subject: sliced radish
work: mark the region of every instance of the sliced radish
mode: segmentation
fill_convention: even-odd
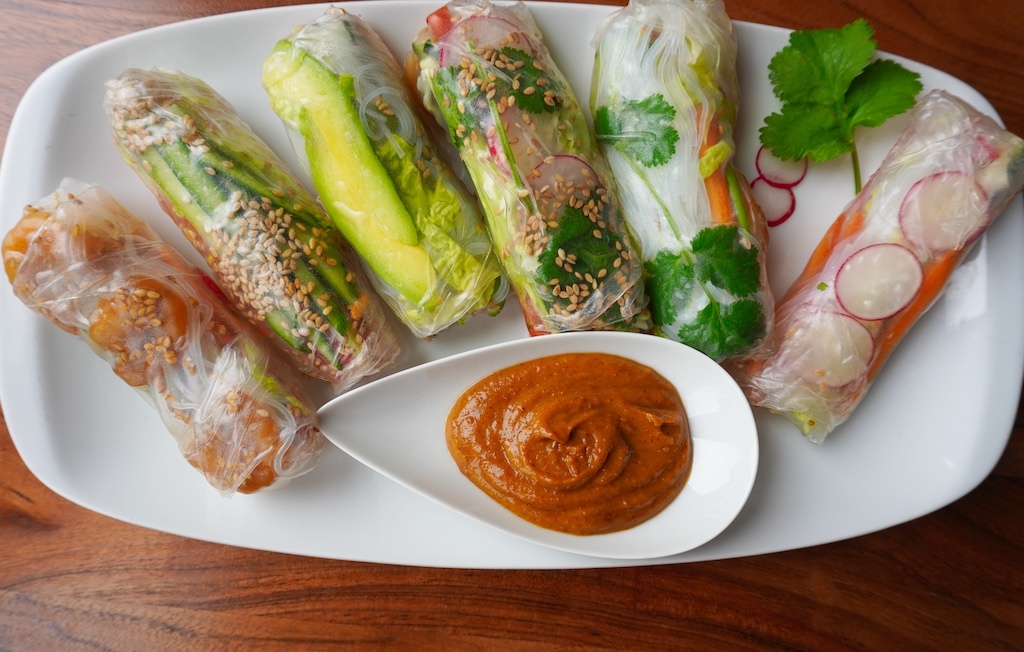
[[[596,174],[588,162],[576,156],[565,154],[547,156],[535,169],[534,173],[530,176],[531,180],[531,185],[540,186],[571,183],[580,183],[584,179],[596,180]]]
[[[496,17],[476,15],[457,23],[437,40],[441,50],[439,61],[441,66],[457,65],[459,56],[470,53],[480,54],[488,49],[497,49],[508,46],[524,51],[531,55],[534,51],[532,43],[512,22]]]
[[[501,128],[487,131],[487,141],[490,153],[504,173],[508,173],[508,163],[502,140],[503,133],[509,145],[509,154],[520,171],[524,173],[531,171],[536,167],[549,155],[543,144],[538,139],[535,134],[536,130],[531,128],[518,107],[514,106],[505,109],[500,115]]]
[[[538,203],[538,209],[544,217],[551,219],[552,214],[559,215],[569,204],[570,199],[581,203],[586,203],[596,197],[596,191],[599,181],[594,170],[586,161],[571,155],[557,155],[546,158],[528,175],[526,180],[533,190]]]
[[[973,155],[975,164],[980,167],[985,167],[989,165],[999,157],[1000,151],[986,136],[980,134],[975,137],[976,146]]]
[[[783,223],[795,212],[796,200],[792,189],[772,185],[763,177],[757,177],[751,182],[750,186],[753,197],[763,210],[769,226],[777,226]]]
[[[804,158],[798,161],[789,161],[778,158],[763,146],[758,151],[755,158],[755,166],[760,177],[764,179],[768,184],[781,188],[791,188],[797,185],[805,178],[808,168],[808,160]]]
[[[904,246],[892,243],[881,243],[867,246],[851,255],[840,267],[835,282],[836,296],[842,306],[850,315],[863,320],[876,320],[888,318],[897,313],[908,305],[920,289],[923,279],[923,270],[918,257]]]
[[[970,176],[954,171],[934,174],[915,183],[904,199],[900,209],[900,225],[907,240],[916,246],[932,252],[939,252],[964,246],[980,236],[987,226],[989,221],[987,194]]]
[[[868,329],[858,321],[850,316],[834,312],[823,312],[811,315],[796,329],[787,341],[787,348],[792,356],[788,362],[797,376],[812,383],[833,387],[842,387],[866,373],[874,351],[873,339]]]

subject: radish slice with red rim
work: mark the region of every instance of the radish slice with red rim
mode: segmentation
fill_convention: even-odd
[[[510,152],[509,153],[514,163],[522,173],[527,173],[540,165],[549,154],[545,146],[537,137],[535,131],[529,127],[529,118],[525,118],[517,106],[510,106],[505,109],[501,116],[499,129],[488,130],[487,141],[492,155],[504,172],[508,172],[508,162],[504,155],[500,158],[496,156],[496,151],[505,149],[501,139],[501,131],[505,134]]]
[[[797,185],[805,178],[808,168],[808,159],[804,158],[797,161],[789,161],[778,158],[763,146],[758,151],[755,158],[755,166],[760,178],[764,179],[766,183],[779,188],[791,188]]]
[[[841,266],[835,279],[835,294],[844,310],[854,317],[865,320],[878,320],[890,317],[905,308],[917,294],[923,281],[923,270],[917,255],[902,245],[891,243],[880,243],[865,247],[852,254]]]
[[[524,51],[530,55],[534,52],[532,44],[525,34],[511,22],[501,18],[480,15],[470,17],[457,23],[442,37],[437,40],[441,50],[439,61],[441,66],[457,65],[457,56],[471,52],[481,56],[486,50],[510,47]]]
[[[787,347],[793,357],[788,360],[792,370],[801,378],[813,383],[835,388],[844,386],[866,373],[874,352],[874,343],[870,332],[864,325],[850,316],[835,312],[822,312],[803,320],[803,324],[788,340]]]
[[[597,197],[595,193],[599,180],[594,170],[586,161],[571,155],[557,155],[548,157],[533,170],[526,180],[533,190],[538,206],[538,211],[545,217],[559,214],[572,203],[577,202],[581,205],[592,202]]]
[[[794,213],[796,204],[795,196],[791,188],[772,185],[763,177],[757,177],[750,184],[751,192],[754,199],[762,209],[765,215],[768,226],[777,226],[783,223]]]
[[[940,252],[965,246],[976,239],[983,233],[989,222],[987,194],[971,177],[959,171],[937,173],[920,180],[913,185],[902,202],[899,215],[900,226],[907,241],[924,250],[932,252]]]

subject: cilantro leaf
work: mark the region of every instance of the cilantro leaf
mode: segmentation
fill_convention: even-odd
[[[742,299],[726,305],[721,304],[713,301],[699,311],[697,320],[682,327],[678,333],[679,340],[700,350],[710,357],[719,361],[746,351],[756,344],[766,333],[766,321],[764,311],[760,303],[751,299]]]
[[[734,225],[722,225],[701,230],[694,238],[691,244],[695,260],[694,266],[696,278],[702,282],[709,283],[724,289],[738,297],[744,297],[757,292],[760,284],[760,265],[758,259],[758,248],[746,237],[742,235],[738,227]]]
[[[780,111],[767,116],[760,132],[761,143],[778,157],[787,160],[797,160],[807,157],[823,163],[847,152],[852,156],[855,191],[861,191],[861,178],[855,135],[856,127],[875,127],[912,107],[922,87],[918,75],[889,60],[874,60],[876,45],[873,28],[864,20],[859,19],[841,28],[799,31],[791,34],[788,44],[775,54],[769,64],[769,78],[776,96],[783,102]]]
[[[685,305],[689,296],[696,290],[695,276],[691,261],[680,254],[675,254],[667,250],[661,250],[653,259],[646,262],[644,266],[648,275],[646,287],[649,298],[653,322],[658,326],[668,326],[676,320],[678,312],[677,305]]]
[[[759,269],[756,265],[756,250],[753,255],[754,269],[749,268],[750,254],[741,244],[735,252],[741,261],[722,261],[734,247],[737,240],[735,227],[716,227],[702,231],[694,241],[694,252],[675,253],[664,249],[644,264],[647,275],[647,288],[654,324],[665,331],[679,320],[680,311],[693,304],[703,305],[702,292],[709,302],[676,331],[667,331],[667,335],[697,349],[718,360],[745,352],[757,345],[767,332],[767,321],[764,308],[756,298],[741,298],[724,304],[701,286],[701,282],[712,283],[738,290],[744,295],[753,294],[759,287]],[[733,274],[739,278],[724,281],[722,276]]]
[[[467,107],[466,100],[458,94],[458,79],[459,69],[455,67],[443,67],[438,69],[433,86],[438,105],[444,117],[450,141],[457,147],[461,147],[464,136],[459,136],[458,129],[459,125],[465,125],[465,134],[477,127],[477,123],[474,112]],[[460,100],[463,104],[463,111],[458,110]]]
[[[875,127],[880,125],[893,116],[901,114],[914,106],[916,95],[923,89],[918,75],[889,60],[876,60],[867,66],[861,75],[853,81],[846,95],[846,100],[849,112],[849,125]]]
[[[557,227],[548,229],[551,240],[539,256],[540,267],[537,274],[546,284],[556,279],[564,287],[581,282],[581,278],[589,274],[596,278],[602,268],[608,272],[614,271],[613,263],[618,256],[615,243],[622,238],[607,229],[601,231],[601,238],[594,238],[594,224],[581,209],[566,207],[559,218]],[[559,257],[559,249],[575,257],[570,271],[556,262]]]
[[[808,102],[824,104],[833,104],[841,102],[849,86],[868,64],[875,52],[876,43],[872,38],[874,31],[864,19],[859,19],[841,28],[799,31],[792,33],[788,44],[774,56],[769,64],[769,78],[780,100],[784,102]]]
[[[618,244],[625,244],[622,235],[602,228],[600,238],[594,236],[594,223],[579,208],[565,207],[559,218],[557,227],[550,227],[546,233],[551,239],[538,256],[539,266],[535,273],[536,279],[551,290],[548,300],[551,307],[571,312],[584,303],[592,301],[596,289],[610,282],[617,271],[625,271],[632,263],[620,258]],[[639,310],[627,316],[622,313],[623,305],[612,300],[602,311],[599,325],[616,329],[635,330],[638,325],[646,325],[647,311]],[[574,298],[573,288],[586,289],[586,293]],[[615,267],[616,259],[620,259],[620,268]]]
[[[824,162],[853,150],[854,145],[843,125],[835,120],[834,112],[828,107],[806,103],[790,103],[784,105],[780,113],[771,114],[765,118],[765,124],[761,129],[761,143],[779,158],[787,160],[798,160],[809,156],[813,161]]]
[[[611,106],[599,106],[595,113],[595,130],[599,141],[611,143],[616,149],[647,167],[664,165],[674,154],[679,135],[673,126],[676,110],[661,94],[653,94],[641,100],[618,101]]]

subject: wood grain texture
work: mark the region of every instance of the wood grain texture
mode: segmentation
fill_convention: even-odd
[[[316,649],[348,646],[465,649],[664,648],[834,650],[873,649],[998,650],[1024,647],[1024,522],[1019,515],[1024,499],[1024,416],[1019,412],[1010,445],[993,473],[972,493],[938,512],[875,534],[811,549],[726,561],[658,567],[553,571],[469,571],[415,568],[302,558],[199,542],[135,527],[92,513],[52,493],[29,472],[15,450],[5,423],[0,418],[0,649]],[[836,26],[864,15],[874,26],[882,49],[940,68],[962,79],[988,97],[1011,130],[1024,134],[1024,3],[1014,0],[732,0],[728,6],[732,18],[797,28]],[[96,0],[60,1],[0,0],[0,56],[4,63],[0,99],[0,145],[5,141],[15,107],[30,82],[52,63],[88,45],[140,29],[187,18],[288,3],[263,0]]]

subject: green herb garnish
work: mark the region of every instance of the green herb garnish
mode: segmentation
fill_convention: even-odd
[[[699,311],[697,320],[682,327],[678,333],[680,341],[690,344],[717,361],[747,351],[766,334],[766,322],[764,312],[760,303],[752,299],[741,299],[729,304],[723,304],[713,301]]]
[[[781,111],[767,116],[760,132],[761,143],[780,159],[797,160],[807,157],[823,163],[845,153],[851,153],[856,193],[861,190],[861,174],[854,132],[858,126],[875,127],[911,108],[922,88],[918,75],[893,61],[874,59],[877,43],[873,38],[874,30],[863,18],[841,28],[799,31],[792,33],[788,44],[773,57],[769,65],[769,77],[776,95],[783,103]]]
[[[734,225],[721,225],[704,229],[693,238],[691,250],[675,253],[664,249],[644,265],[648,273],[647,284],[655,324],[662,329],[670,328],[677,320],[680,307],[697,302],[707,302],[697,313],[696,318],[680,327],[677,333],[672,333],[678,340],[700,350],[714,359],[719,360],[750,350],[766,333],[766,316],[760,303],[751,297],[760,288],[760,267],[758,261],[758,248]],[[736,300],[723,301],[721,290],[728,291]]]
[[[595,130],[599,141],[609,142],[618,150],[646,167],[653,167],[665,164],[674,154],[679,135],[673,126],[676,110],[661,94],[654,94],[642,100],[619,101],[615,105],[599,107],[595,114]]]

